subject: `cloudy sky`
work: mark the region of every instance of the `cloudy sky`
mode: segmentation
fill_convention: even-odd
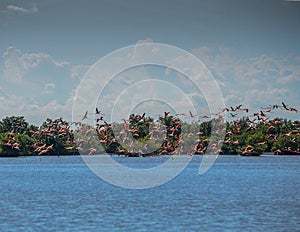
[[[266,0],[182,0],[148,1],[132,0],[124,1],[118,0],[62,1],[0,0],[0,119],[12,115],[24,115],[29,122],[38,125],[47,118],[63,117],[67,120],[71,120],[74,95],[79,84],[87,70],[101,58],[116,50],[142,41],[167,44],[183,49],[199,58],[208,68],[220,87],[226,106],[241,104],[252,109],[258,109],[262,106],[279,104],[283,101],[289,105],[300,109],[300,32],[299,28],[300,18],[300,1]],[[129,79],[133,76],[155,76],[161,80],[166,76],[175,76],[170,82],[180,87],[180,75],[171,74],[164,69],[150,68],[138,68],[123,74],[122,78],[111,83],[115,89],[128,88],[140,79]],[[299,113],[279,112],[275,114],[294,119],[299,118]],[[132,100],[129,94],[123,92],[122,101],[127,96],[129,105]],[[160,91],[170,90],[170,86],[162,85]],[[193,90],[189,89],[188,96],[193,96]],[[172,108],[165,102],[167,111]],[[136,105],[139,97],[135,96]]]

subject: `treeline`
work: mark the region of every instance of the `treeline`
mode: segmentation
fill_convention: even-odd
[[[174,116],[166,114],[159,117],[156,121],[152,118],[144,115],[132,115],[122,123],[114,123],[110,124],[104,121],[102,117],[96,121],[95,126],[87,125],[83,120],[79,122],[66,122],[61,118],[53,120],[48,119],[39,126],[31,125],[21,116],[6,117],[0,123],[0,157],[6,157],[42,155],[60,155],[99,154],[104,153],[134,156],[185,154],[203,154],[207,151],[223,154],[242,155],[258,155],[264,152],[271,152],[275,154],[300,154],[300,122],[277,118],[266,121],[253,122],[247,117],[224,123],[222,118],[198,122],[187,123]],[[211,142],[212,133],[215,141]],[[218,129],[212,127],[219,124]]]
[[[28,123],[23,116],[17,117],[13,116],[4,118],[0,123],[0,156],[4,157],[19,156],[46,155],[75,155],[79,154],[76,148],[72,131],[68,122],[65,121],[60,118],[55,120],[48,119],[39,127]]]

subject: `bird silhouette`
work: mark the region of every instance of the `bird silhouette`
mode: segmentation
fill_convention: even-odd
[[[88,111],[86,111],[81,120],[83,121],[83,120],[87,119]]]

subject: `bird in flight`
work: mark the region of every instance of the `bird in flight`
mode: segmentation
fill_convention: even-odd
[[[298,110],[292,107],[290,107],[283,102],[282,101],[282,105],[285,110],[289,111],[293,111],[297,113],[298,111]]]
[[[197,117],[197,115],[193,115],[191,111],[189,111],[190,117],[192,118]]]
[[[96,106],[95,114],[99,114],[104,115]]]
[[[83,120],[87,119],[88,111],[86,111],[81,120]]]

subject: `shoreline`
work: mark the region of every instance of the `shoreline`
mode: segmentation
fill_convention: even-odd
[[[153,155],[139,154],[131,154],[133,155],[127,154],[119,154],[111,153],[113,154],[107,153],[100,153],[98,154],[96,153],[92,155],[84,154],[77,154],[79,155],[71,154],[72,155],[66,154],[61,154],[55,155],[57,154],[49,155],[26,155],[4,156],[0,156],[0,158],[18,158],[39,157],[61,157],[59,156],[66,157],[74,157],[79,156],[77,157],[83,156],[87,157],[100,156],[106,156],[104,155],[110,156],[114,156],[130,158],[153,158],[173,156],[178,156],[176,157],[183,156],[192,156],[190,157],[197,156],[203,156],[207,154],[193,154],[195,155],[183,154],[178,155],[172,154]],[[261,154],[250,155],[232,154],[220,154],[217,156],[229,156],[246,157],[275,156],[282,156],[280,157],[287,156],[300,156],[300,153],[294,154],[296,153],[286,153],[276,154],[272,152],[265,152]]]

